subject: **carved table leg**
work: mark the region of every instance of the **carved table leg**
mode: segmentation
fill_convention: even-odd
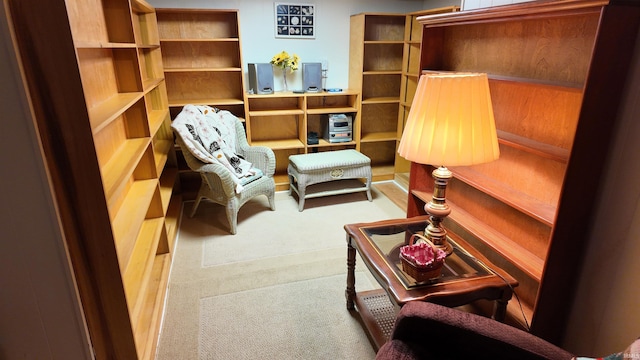
[[[511,289],[505,289],[503,292],[503,297],[495,301],[494,309],[494,313],[492,317],[495,320],[502,322],[504,322],[507,306],[512,296],[512,292]]]
[[[355,288],[355,273],[356,251],[355,247],[353,247],[351,243],[351,239],[349,235],[347,235],[347,285],[345,293],[346,301],[346,305],[348,310],[355,310],[354,301],[356,293]]]

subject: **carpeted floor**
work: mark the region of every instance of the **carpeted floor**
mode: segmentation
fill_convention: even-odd
[[[375,353],[356,317],[346,311],[344,293],[346,282],[346,250],[344,224],[405,217],[405,212],[374,188],[372,202],[368,202],[364,193],[309,199],[303,212],[298,212],[296,200],[284,192],[276,193],[276,211],[270,211],[266,198],[260,197],[243,206],[239,215],[237,235],[229,235],[223,207],[208,202],[202,203],[194,219],[182,218],[169,285],[166,309],[156,359],[374,359]],[[356,267],[356,286],[358,291],[379,287],[358,259]],[[187,202],[184,209],[189,210],[193,203]]]

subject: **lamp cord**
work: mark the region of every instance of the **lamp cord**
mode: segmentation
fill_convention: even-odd
[[[527,332],[531,331],[530,330],[530,326],[524,312],[523,306],[521,301],[517,293],[513,287],[502,275],[498,273],[490,267],[485,264],[480,260],[473,256],[468,254],[472,259],[491,272],[497,276],[510,288],[518,303],[525,325]]]

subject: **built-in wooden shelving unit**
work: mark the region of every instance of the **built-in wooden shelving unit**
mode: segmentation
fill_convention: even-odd
[[[619,1],[561,0],[529,3],[417,18],[423,26],[420,66],[423,72],[483,72],[488,74],[501,152],[500,160],[478,166],[453,168],[454,178],[447,189],[447,200],[453,210],[445,225],[477,247],[493,262],[503,267],[519,280],[518,293],[533,333],[559,344],[569,310],[586,240],[610,138],[640,21],[640,6]],[[424,214],[423,206],[431,197],[433,186],[430,166],[412,164],[407,216]],[[517,302],[511,301],[509,311],[513,318],[524,324]]]
[[[20,52],[36,117],[41,130],[40,134],[48,163],[68,248],[96,358],[153,359],[158,338],[182,198],[177,187],[177,167],[155,10],[145,0],[75,0],[46,2],[22,0],[10,4],[20,46]],[[33,14],[47,14],[45,21],[34,21]]]
[[[274,177],[277,190],[287,190],[289,185],[289,179],[287,174],[288,158],[291,155],[320,151],[325,151],[354,148],[359,144],[358,128],[355,122],[352,131],[352,140],[347,142],[332,143],[323,138],[328,114],[346,114],[355,119],[357,115],[359,100],[359,92],[351,90],[345,90],[338,93],[323,92],[298,94],[291,92],[278,92],[268,95],[246,94],[246,127],[248,140],[250,144],[270,147],[276,155],[276,173]],[[307,140],[309,132],[316,132],[319,136],[318,144],[308,144]]]

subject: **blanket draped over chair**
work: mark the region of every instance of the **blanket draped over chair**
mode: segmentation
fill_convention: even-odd
[[[255,175],[255,171],[250,163],[235,153],[236,146],[235,141],[235,116],[228,111],[215,109],[207,106],[186,105],[173,121],[171,126],[180,137],[194,156],[206,163],[220,163],[230,171],[236,185],[236,192],[240,193],[243,188],[241,183],[243,178]]]

